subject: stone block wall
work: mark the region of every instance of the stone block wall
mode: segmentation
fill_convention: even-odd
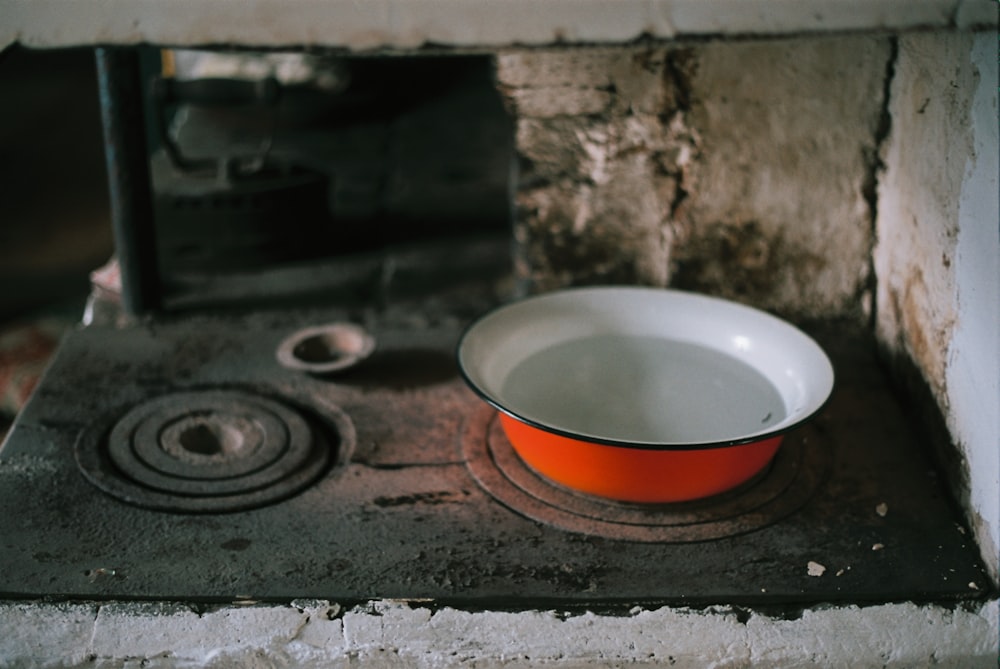
[[[753,304],[795,318],[842,316],[863,320],[870,310],[875,174],[879,167],[878,150],[884,132],[886,78],[893,53],[889,38],[856,36],[762,41],[734,41],[569,50],[556,48],[502,51],[497,57],[497,80],[515,122],[515,140],[520,169],[517,179],[515,237],[520,248],[518,273],[532,291],[596,283],[633,283],[694,289]]]

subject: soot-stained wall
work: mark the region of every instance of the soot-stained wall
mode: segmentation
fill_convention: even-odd
[[[885,124],[886,89],[893,51],[888,37],[847,37],[717,42],[572,50],[557,49],[508,51],[498,56],[498,81],[515,121],[520,172],[517,183],[515,235],[521,247],[519,273],[533,291],[592,283],[632,283],[689,288],[747,302],[796,318],[843,316],[864,320],[872,300],[873,186]]]

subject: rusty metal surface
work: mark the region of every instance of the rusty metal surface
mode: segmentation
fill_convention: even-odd
[[[425,299],[414,310],[390,309],[365,319],[379,346],[370,359],[340,376],[322,379],[287,370],[276,361],[275,349],[292,331],[312,324],[351,319],[347,310],[286,310],[162,319],[122,330],[93,326],[70,335],[0,454],[0,594],[7,597],[145,598],[202,601],[315,597],[346,601],[380,598],[426,599],[466,607],[615,606],[643,603],[768,605],[831,601],[960,600],[988,595],[990,587],[971,535],[930,467],[905,411],[893,397],[867,341],[829,326],[816,331],[837,366],[838,384],[830,403],[810,428],[820,435],[830,458],[828,475],[799,510],[753,531],[708,542],[658,543],[617,540],[559,529],[512,511],[479,486],[466,464],[461,440],[483,405],[459,380],[452,349],[469,315],[452,316]],[[123,502],[87,482],[74,461],[74,442],[109,411],[173,393],[216,387],[239,390],[322,411],[324,406],[340,407],[356,427],[356,445],[350,459],[300,493],[260,508],[228,513],[192,514],[145,510]]]
[[[734,536],[763,528],[796,511],[809,500],[828,474],[831,450],[820,432],[807,426],[787,435],[779,452],[766,471],[732,491],[706,499],[674,504],[639,504],[621,503],[581,494],[548,481],[534,472],[516,454],[496,419],[497,411],[485,404],[469,416],[461,441],[463,456],[470,472],[480,485],[498,501],[515,512],[537,521],[560,529],[616,540],[674,543],[705,541]]]

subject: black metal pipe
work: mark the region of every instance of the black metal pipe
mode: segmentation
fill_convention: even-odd
[[[95,49],[101,111],[109,185],[112,225],[121,277],[123,306],[128,314],[137,315],[158,309],[162,305],[161,284],[157,260],[152,191],[145,128],[139,54],[134,47],[102,47]]]

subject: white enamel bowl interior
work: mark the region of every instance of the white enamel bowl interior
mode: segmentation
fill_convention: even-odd
[[[831,363],[820,347],[799,329],[765,312],[716,298],[672,290],[649,288],[604,287],[573,289],[546,294],[500,307],[475,323],[463,336],[458,353],[460,366],[469,384],[491,404],[526,422],[564,435],[606,443],[655,447],[735,444],[785,432],[817,412],[831,393],[834,377]]]

